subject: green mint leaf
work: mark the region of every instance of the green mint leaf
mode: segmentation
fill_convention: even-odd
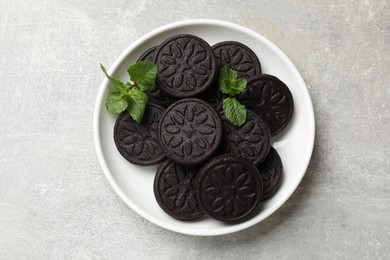
[[[245,79],[241,78],[233,80],[231,80],[226,78],[222,80],[222,85],[220,85],[220,91],[225,94],[229,94],[231,96],[237,95],[242,93],[246,88],[246,85],[247,83]]]
[[[238,75],[237,71],[230,69],[225,65],[221,70],[220,72],[219,81],[219,88],[222,93],[227,94],[231,96],[234,96],[242,93],[246,88],[246,80],[243,78],[238,78],[237,79]]]
[[[230,85],[230,95],[237,95],[242,93],[246,88],[247,81],[243,78],[239,78],[237,79],[232,81]]]
[[[110,82],[112,83],[113,87],[108,94],[106,101],[106,107],[109,113],[118,114],[127,109],[131,116],[137,123],[141,122],[144,114],[146,105],[148,101],[148,96],[142,91],[147,91],[154,83],[157,72],[157,67],[151,63],[142,61],[131,66],[128,71],[135,84],[128,82],[124,83],[119,80],[109,76],[104,66],[101,63],[101,68]]]
[[[125,84],[119,80],[112,77],[108,75],[108,74],[105,67],[101,64],[100,65],[100,66],[105,75],[106,75],[107,79],[111,82],[113,86],[113,90],[120,91],[124,90],[125,88]]]
[[[112,88],[108,94],[105,105],[108,112],[114,114],[118,114],[125,110],[127,108],[128,104],[126,100],[124,99],[124,95],[129,85],[127,83],[125,84],[119,80],[112,77],[108,75],[108,74],[105,67],[101,64],[100,65],[100,66],[102,70],[112,85]]]
[[[154,84],[157,73],[157,66],[147,61],[141,61],[134,64],[129,67],[128,72],[132,81],[136,83],[140,90],[145,92],[146,91],[150,89]]]
[[[109,92],[106,101],[106,107],[108,112],[114,114],[118,114],[127,109],[128,103],[124,98],[124,97],[123,93],[117,92],[112,90],[112,91]]]
[[[221,86],[223,83],[223,79],[226,79],[233,80],[237,79],[238,75],[237,71],[230,69],[229,69],[227,65],[224,65],[220,72],[219,79],[219,85]]]
[[[240,104],[238,100],[235,98],[228,97],[230,98],[225,98],[223,101],[223,110],[226,117],[231,123],[239,127],[245,123],[246,119],[247,111],[244,105]]]
[[[219,89],[222,93],[226,94],[230,94],[230,90],[231,80],[226,78],[222,79],[219,85]]]
[[[115,105],[114,106],[116,111],[118,114],[124,111],[128,106],[128,102],[123,98],[119,100],[115,103]]]
[[[132,88],[129,92],[129,93],[125,95],[128,105],[127,109],[133,119],[139,124],[141,121],[143,117],[148,98],[146,94],[140,90],[136,88]]]
[[[129,82],[126,82],[124,86],[126,90],[133,85]]]

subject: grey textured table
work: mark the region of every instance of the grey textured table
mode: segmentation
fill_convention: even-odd
[[[386,0],[337,0],[315,1],[308,0],[246,1],[194,1],[178,5],[180,1],[168,0],[157,4],[150,1],[58,1],[13,1],[1,0],[0,5],[0,141],[0,259],[59,259],[63,258],[110,259],[170,259],[182,257],[192,259],[208,258],[287,259],[382,259],[390,256],[390,101],[390,54],[390,3]],[[300,186],[284,206],[263,222],[242,232],[219,237],[191,237],[167,231],[145,220],[130,209],[120,200],[103,175],[95,154],[92,135],[92,118],[94,103],[103,75],[98,67],[99,61],[109,66],[122,51],[140,36],[161,25],[188,18],[214,18],[235,22],[259,32],[280,47],[295,64],[306,82],[313,101],[316,117],[316,142],[311,164]]]

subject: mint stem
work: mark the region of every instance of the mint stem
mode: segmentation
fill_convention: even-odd
[[[128,92],[126,93],[129,93],[131,89],[135,88],[139,88],[138,87],[137,83],[133,83],[135,84],[132,84],[128,87],[126,91]]]

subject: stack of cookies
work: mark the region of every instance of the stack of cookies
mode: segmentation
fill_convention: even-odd
[[[254,215],[261,202],[273,196],[279,187],[283,170],[282,162],[277,152],[271,145],[271,138],[281,132],[289,124],[293,110],[293,99],[289,88],[275,76],[262,74],[261,64],[255,53],[247,46],[241,43],[232,41],[222,42],[212,46],[202,39],[193,35],[183,34],[171,37],[160,44],[144,52],[138,60],[147,60],[157,65],[158,71],[156,83],[148,92],[149,100],[141,124],[137,124],[126,111],[119,115],[114,128],[114,140],[119,152],[131,163],[143,166],[160,164],[154,182],[154,193],[158,204],[168,215],[181,220],[194,220],[206,215],[227,223],[235,223],[243,221]],[[224,65],[238,72],[239,76],[247,80],[247,89],[237,98],[248,109],[245,123],[239,127],[231,124],[224,115],[221,103],[225,97],[219,90],[218,81],[219,72]]]

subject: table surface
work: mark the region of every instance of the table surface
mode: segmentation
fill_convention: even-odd
[[[390,15],[390,3],[386,0],[339,0],[313,1],[309,0],[239,1],[230,0],[194,1],[184,4],[176,0],[169,0],[159,3],[145,0],[131,1],[54,0],[40,1],[0,1],[0,75],[1,81],[0,104],[0,259],[55,259],[70,258],[141,259],[148,258],[171,259],[178,257],[193,259],[259,258],[304,259],[380,259],[390,255],[390,86]],[[95,101],[103,75],[99,68],[100,62],[109,66],[124,49],[142,35],[160,26],[176,21],[191,18],[212,18],[235,22],[259,32],[282,49],[297,67],[306,83],[313,102],[316,119],[316,141],[311,163],[301,184],[285,205],[260,224],[238,233],[217,237],[195,237],[178,234],[162,229],[139,216],[120,200],[105,178],[96,157],[93,143],[92,116]]]

